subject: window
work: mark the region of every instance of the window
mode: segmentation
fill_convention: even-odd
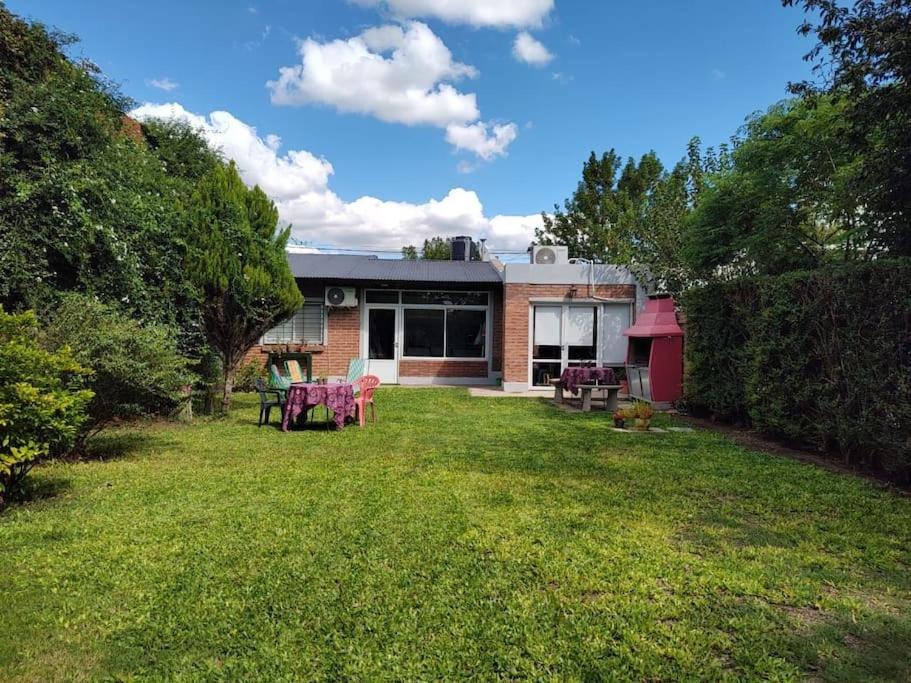
[[[297,343],[319,344],[323,343],[324,317],[324,306],[320,303],[305,303],[303,307],[290,318],[265,333],[262,340],[264,344]]]
[[[402,303],[407,304],[461,306],[486,306],[488,302],[488,296],[486,292],[455,292],[433,291],[402,291]]]
[[[379,303],[377,304],[388,303],[397,304],[399,301],[399,292],[396,290],[367,290],[366,295],[366,303]]]
[[[436,309],[404,309],[404,355],[420,357],[443,357],[445,320],[445,311]]]
[[[446,357],[465,358],[485,358],[486,314],[485,310],[477,310],[451,309],[446,311]]]

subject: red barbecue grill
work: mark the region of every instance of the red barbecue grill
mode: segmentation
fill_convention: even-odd
[[[631,397],[651,402],[657,408],[666,408],[682,396],[682,361],[683,331],[677,321],[673,297],[665,296],[650,297],[643,310],[638,316],[635,324],[623,332],[629,339],[626,373]]]

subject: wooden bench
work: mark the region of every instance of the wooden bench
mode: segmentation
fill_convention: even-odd
[[[581,410],[584,412],[591,412],[591,406],[592,392],[600,390],[605,392],[605,410],[612,411],[616,410],[618,405],[618,396],[620,385],[580,384],[578,387],[582,393],[582,405]]]

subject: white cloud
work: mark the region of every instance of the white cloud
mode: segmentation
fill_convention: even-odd
[[[168,92],[172,91],[178,88],[179,84],[166,77],[157,79],[150,79],[145,82],[147,86],[156,88]]]
[[[442,40],[423,23],[409,22],[401,26],[392,24],[369,28],[353,38],[321,42],[310,37],[299,44],[301,64],[280,68],[278,80],[267,82],[273,103],[279,105],[324,104],[341,111],[372,116],[383,121],[408,125],[427,125],[443,128],[466,125],[478,121],[480,114],[475,93],[462,93],[451,84],[461,79],[478,77],[475,67],[456,61]],[[515,135],[503,144],[505,130],[500,130],[500,141],[496,142],[498,126],[477,122],[484,130],[491,127],[494,143],[476,146],[485,151],[484,159],[503,154]],[[474,151],[470,145],[459,148]]]
[[[449,125],[446,129],[446,140],[458,150],[464,150],[472,152],[482,159],[488,161],[498,156],[505,156],[507,147],[515,140],[518,134],[518,128],[515,123],[501,124],[493,124],[482,122],[465,125]]]
[[[553,8],[555,0],[352,0],[363,6],[384,8],[396,16],[404,18],[419,17],[431,17],[450,23],[460,23],[480,27],[538,27]]]
[[[543,44],[528,33],[528,32],[524,31],[518,34],[513,45],[513,55],[518,61],[539,67],[548,64],[554,57]]]
[[[722,80],[726,78],[726,72],[718,68],[713,68],[711,71],[711,75],[714,80],[718,81]]]
[[[292,67],[281,67],[278,80],[268,82],[273,103],[283,105],[326,104],[342,111],[371,115],[384,121],[411,125],[426,124],[443,127],[449,124],[473,121],[479,117],[475,94],[462,94],[447,82],[478,75],[474,67],[455,61],[445,44],[424,24],[412,21],[404,27],[389,25],[369,29],[354,38],[321,43],[311,38],[302,41],[299,48],[302,63]]]
[[[535,227],[540,225],[540,216],[486,216],[476,191],[453,187],[444,197],[419,204],[384,200],[367,195],[347,203],[330,189],[329,181],[334,169],[331,163],[304,150],[281,151],[281,139],[275,135],[260,136],[256,129],[224,111],[213,112],[207,117],[189,112],[177,103],[166,104],[144,104],[129,113],[136,119],[159,118],[182,120],[198,129],[210,144],[236,163],[245,183],[258,185],[276,202],[282,221],[292,223],[294,236],[297,240],[330,246],[354,248],[367,246],[397,249],[406,244],[416,244],[436,235],[468,234],[488,238],[491,250],[525,248],[532,239]]]

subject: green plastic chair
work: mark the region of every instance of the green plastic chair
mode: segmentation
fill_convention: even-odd
[[[284,400],[288,389],[291,383],[290,379],[282,375],[275,364],[270,364],[269,368],[270,374],[270,387],[280,392],[282,400]]]
[[[356,382],[367,373],[368,361],[362,358],[354,358],[349,361],[348,371],[347,373],[346,382],[352,384]]]

